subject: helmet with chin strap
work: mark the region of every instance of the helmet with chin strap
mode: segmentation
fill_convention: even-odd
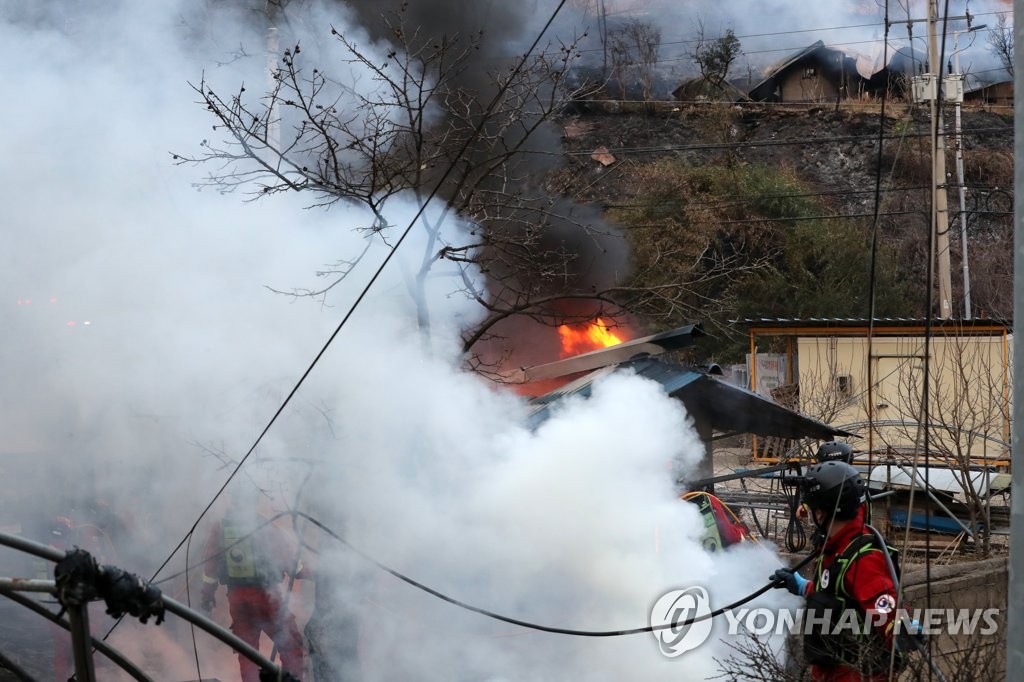
[[[852,464],[853,456],[853,447],[847,443],[836,441],[831,441],[822,444],[818,449],[816,454],[816,458],[819,463],[830,461],[842,461],[848,464]]]
[[[843,520],[850,520],[856,517],[859,508],[866,501],[866,487],[859,473],[852,465],[840,460],[832,460],[813,465],[806,472],[803,487],[803,502],[812,509],[820,509],[826,512],[826,522],[832,519]]]

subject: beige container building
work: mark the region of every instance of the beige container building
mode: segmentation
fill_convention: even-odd
[[[759,320],[748,320],[751,357],[756,359],[758,353],[780,353],[786,357],[787,383],[773,390],[774,398],[808,416],[858,436],[848,439],[862,458],[883,459],[887,456],[924,458],[926,451],[933,464],[960,467],[984,464],[1001,467],[1009,465],[1010,433],[1011,330],[1007,324],[991,320],[935,320],[928,327],[923,320],[877,320],[870,326],[867,320]],[[754,452],[759,459],[776,461],[786,450],[778,444],[766,449],[763,442]],[[749,363],[751,386],[757,386],[757,361]]]

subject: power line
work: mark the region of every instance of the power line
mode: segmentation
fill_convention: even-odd
[[[478,125],[464,143],[430,193],[425,197],[417,211],[342,319],[248,450],[200,513],[186,534],[156,570],[150,580],[154,580],[173,557],[192,537],[199,524],[254,452],[260,443],[307,378],[364,299],[394,255],[405,240],[430,203],[436,196],[470,146],[479,136],[487,120],[488,115],[493,112],[518,73],[522,70],[529,58],[568,0],[560,1],[530,47],[524,54],[482,113]],[[119,619],[102,639],[106,640],[121,621]]]
[[[668,205],[678,205],[684,208],[726,208],[734,206],[739,206],[764,200],[827,197],[834,197],[873,193],[874,189],[866,190],[837,190],[813,192],[752,195],[741,197],[731,201],[721,202],[693,202],[680,199],[673,201],[622,203],[615,204],[607,203],[599,204],[604,209],[621,209],[662,207]],[[927,185],[909,186],[881,189],[881,193],[888,193],[918,191],[931,188]],[[1003,189],[997,186],[985,185],[965,185],[966,189],[980,192]],[[994,211],[982,209],[971,209],[965,213],[978,213],[1003,215],[1013,213],[1010,211]]]
[[[834,214],[803,216],[789,216],[718,220],[707,223],[717,225],[786,222],[812,221],[821,220],[836,220],[873,217],[875,212],[866,213]],[[925,211],[917,210],[883,212],[877,215],[886,216],[911,215],[926,215]],[[645,223],[643,224],[632,224],[626,225],[626,229],[653,228],[665,228],[665,223]],[[1005,212],[1009,215],[1013,212]]]
[[[812,33],[816,33],[864,28],[879,28],[886,27],[887,21],[858,24],[853,24],[801,29],[737,35],[735,37],[741,40],[754,38],[771,37]],[[692,45],[702,41],[694,38],[692,39],[684,39],[664,41],[659,42],[661,46],[670,45]],[[763,52],[784,51],[788,50],[795,51],[804,48],[796,47],[794,48],[779,48],[771,50],[744,52],[744,54],[751,54]],[[992,12],[972,14],[972,18],[1004,14],[1009,12]],[[600,52],[601,48],[589,48],[577,51],[581,53]],[[988,28],[977,32],[989,32],[996,29]],[[879,42],[876,40],[857,41],[864,43]],[[835,44],[856,44],[855,42]]]
[[[875,190],[833,190],[828,191],[793,193],[767,194],[744,196],[732,201],[716,203],[708,203],[690,202],[680,199],[675,202],[689,207],[708,208],[721,208],[770,199],[783,199],[806,198],[829,196],[844,196],[871,193]],[[600,205],[605,209],[645,208],[664,205],[673,202],[660,202],[656,204],[652,202],[644,203],[623,203],[619,204],[605,203]],[[912,191],[926,189],[927,185],[890,188],[882,191],[887,192]]]
[[[771,37],[863,28],[882,27],[883,23],[869,23],[832,27],[824,27],[812,29],[797,29],[785,31],[749,34],[735,36],[740,40],[752,38]],[[741,50],[740,54],[746,56],[779,53],[795,53],[807,49],[809,45],[796,45],[798,46],[778,47],[750,50]],[[683,55],[676,57],[668,57],[645,62],[630,60],[622,62],[621,66],[635,66],[642,65],[649,66],[692,61],[692,55]],[[878,44],[879,38],[826,43],[825,49],[830,48]],[[658,46],[681,46],[699,44],[701,39],[687,39],[672,41],[662,41]],[[924,63],[914,56],[911,41],[920,37],[912,36],[907,39],[907,46],[911,51],[910,57],[913,63]],[[580,55],[595,52],[602,52],[603,48],[586,48],[576,50]],[[972,15],[972,18],[1002,14],[1004,12],[989,12]],[[990,33],[999,29],[993,27],[980,30],[976,33]],[[552,52],[553,57],[558,53]]]
[[[442,601],[462,609],[499,621],[525,628],[555,634],[600,638],[626,636],[676,628],[713,618],[750,601],[778,585],[773,581],[756,591],[724,607],[685,620],[620,630],[584,630],[550,626],[514,618],[459,600],[426,585],[385,564],[358,548],[315,517],[297,510],[291,510],[282,512],[267,520],[242,538],[238,538],[230,547],[240,543],[282,517],[288,516],[305,519],[308,523],[335,540],[362,559],[395,578]],[[206,557],[200,562],[169,578],[180,577],[201,566],[212,557]],[[818,556],[812,552],[792,568],[797,571]],[[213,557],[222,555],[229,548],[225,548]]]
[[[720,149],[825,144],[849,142],[872,142],[880,140],[902,140],[906,138],[923,138],[930,137],[931,133],[908,133],[896,135],[885,135],[880,137],[875,135],[856,135],[809,138],[788,138],[772,140],[768,139],[747,140],[739,142],[705,143],[682,145],[671,145],[640,147],[624,147],[608,148],[608,153],[614,154],[631,153],[649,153],[671,151],[690,151]],[[976,128],[964,132],[964,134],[982,135],[993,134],[1013,134],[1013,127],[1003,128]],[[530,152],[536,155],[590,156],[595,152],[591,150],[568,151]],[[952,133],[941,132],[939,136],[952,137]]]

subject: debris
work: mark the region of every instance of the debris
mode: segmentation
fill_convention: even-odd
[[[604,166],[609,166],[616,162],[616,158],[609,152],[608,148],[604,146],[600,146],[594,150],[591,156],[592,159],[599,162]]]
[[[595,127],[593,123],[584,123],[577,121],[575,121],[563,127],[563,133],[565,138],[574,138],[586,135],[591,132]]]

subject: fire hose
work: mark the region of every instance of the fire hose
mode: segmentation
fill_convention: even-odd
[[[586,637],[612,637],[648,633],[686,626],[722,615],[727,612],[755,599],[769,590],[779,586],[781,581],[773,580],[758,590],[734,602],[713,611],[680,621],[629,629],[597,631],[554,627],[514,618],[472,605],[449,596],[417,581],[393,569],[361,551],[316,519],[302,512],[292,511],[283,514],[293,514],[303,517],[361,557],[395,578],[450,604],[492,619],[529,629],[556,634]],[[810,554],[791,569],[797,572],[816,558],[816,554]]]

